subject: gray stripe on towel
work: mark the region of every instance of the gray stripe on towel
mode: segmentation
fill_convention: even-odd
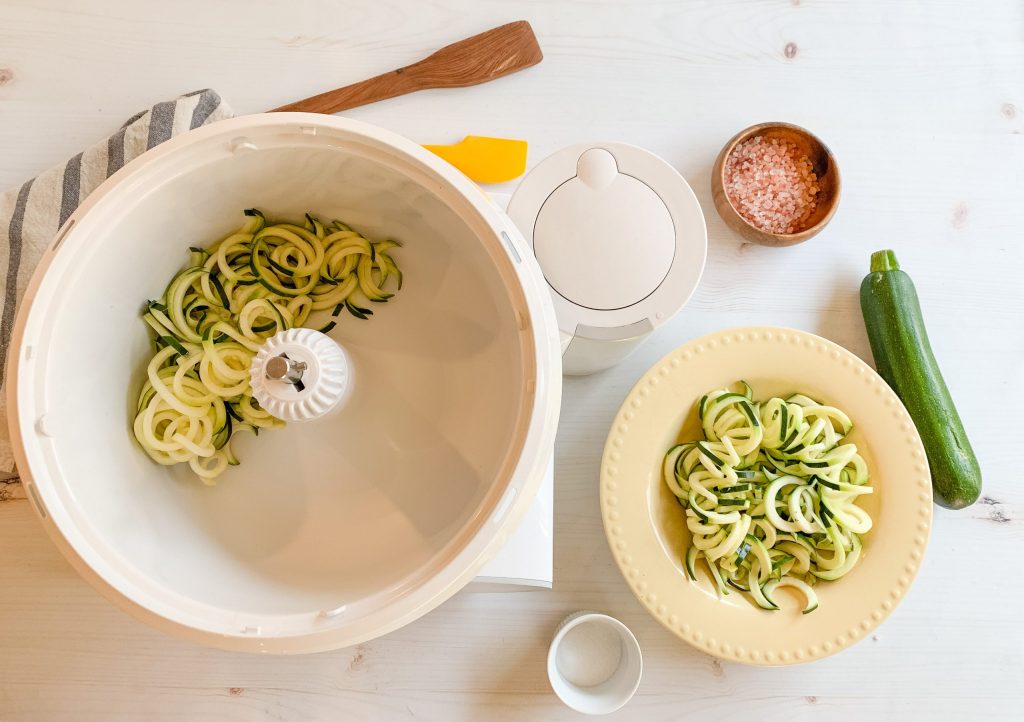
[[[62,227],[69,217],[79,205],[80,199],[81,165],[83,153],[79,153],[68,162],[64,170],[61,203],[58,228]]]
[[[154,106],[151,112],[149,132],[146,149],[150,149],[169,139],[173,131],[175,112],[177,101],[165,101]]]
[[[34,179],[24,183],[19,192],[9,226],[9,261],[7,273],[2,316],[0,320],[0,385],[5,378],[7,353],[13,326],[22,248],[22,228],[28,199]]]
[[[108,138],[107,145],[107,164],[106,177],[110,177],[124,165],[124,145],[127,126],[123,126],[120,130]]]
[[[219,96],[211,90],[208,89],[201,92],[201,96],[197,104],[194,108],[190,124],[190,129],[195,129],[203,125],[214,111],[219,107],[221,100]]]

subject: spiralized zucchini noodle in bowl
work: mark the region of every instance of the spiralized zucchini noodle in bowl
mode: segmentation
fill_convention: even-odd
[[[862,551],[861,536],[872,528],[872,518],[857,503],[861,496],[873,493],[866,462],[848,438],[854,424],[842,410],[800,393],[755,402],[752,387],[741,381],[736,392],[725,388],[708,392],[696,404],[704,439],[674,445],[664,457],[663,472],[665,482],[684,509],[691,542],[685,553],[685,570],[690,580],[696,582],[698,560],[705,560],[719,596],[728,595],[730,587],[749,594],[761,609],[779,610],[774,591],[781,586],[795,587],[805,596],[804,615],[815,610],[819,604],[813,586],[821,580],[834,581],[844,576],[856,565]]]
[[[402,274],[389,253],[400,244],[392,240],[372,242],[338,219],[326,224],[307,213],[304,222],[268,223],[261,211],[249,209],[244,226],[207,248],[191,247],[189,265],[171,280],[160,300],[147,302],[143,319],[153,332],[154,354],[146,367],[146,379],[140,392],[133,427],[135,438],[152,459],[162,465],[186,463],[203,482],[212,483],[228,466],[239,464],[230,443],[236,433],[284,425],[262,408],[252,396],[249,366],[262,344],[277,333],[293,327],[309,327],[328,333],[343,310],[363,321],[373,314],[368,302],[384,303],[395,294],[385,287],[402,288]]]

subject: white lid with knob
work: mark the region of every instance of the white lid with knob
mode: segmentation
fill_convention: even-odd
[[[250,378],[253,396],[265,410],[277,418],[289,422],[308,421],[322,417],[340,407],[352,388],[352,366],[346,354],[336,342],[321,332],[304,328],[292,328],[278,333],[266,341],[253,359],[250,369]]]
[[[707,253],[707,234],[703,214],[694,193],[679,173],[661,158],[641,148],[619,143],[573,145],[545,159],[527,175],[509,202],[508,213],[532,247],[552,293],[564,347],[563,368],[569,374],[591,373],[619,362],[653,330],[673,316],[690,298],[702,275]]]

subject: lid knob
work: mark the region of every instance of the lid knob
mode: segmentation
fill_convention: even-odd
[[[615,179],[618,174],[618,167],[614,156],[605,149],[596,147],[586,150],[581,154],[577,163],[577,177],[585,184],[595,190],[600,190],[610,185]]]
[[[263,408],[280,420],[301,422],[319,418],[340,407],[350,392],[352,384],[352,369],[348,356],[336,342],[324,334],[311,329],[293,328],[279,333],[267,340],[254,357],[250,369],[250,379],[253,396]]]

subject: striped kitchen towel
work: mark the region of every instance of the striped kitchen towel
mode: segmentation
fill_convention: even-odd
[[[14,475],[15,471],[6,418],[6,374],[10,340],[18,303],[44,250],[74,210],[100,183],[138,155],[178,134],[232,116],[231,110],[214,91],[207,89],[186,94],[174,100],[162,102],[132,117],[111,137],[78,154],[63,165],[49,170],[23,185],[0,196],[0,277],[5,279],[0,320],[0,460],[0,479]]]

